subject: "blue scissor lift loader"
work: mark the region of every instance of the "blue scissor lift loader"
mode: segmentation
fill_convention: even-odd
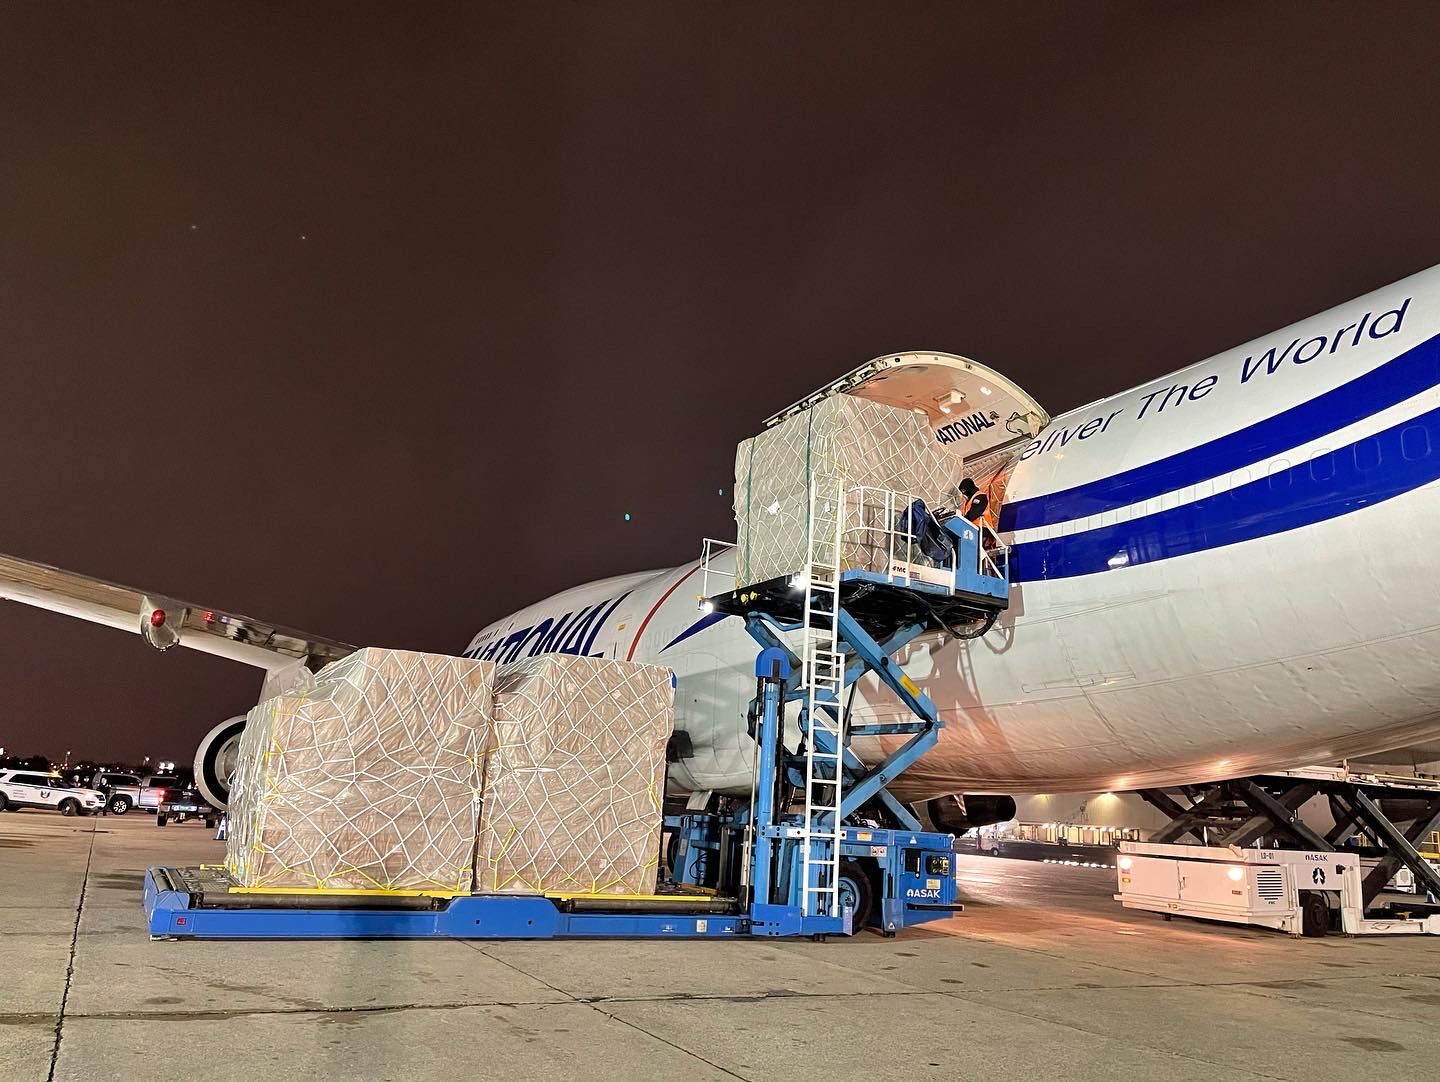
[[[497,895],[439,892],[252,891],[236,886],[221,869],[150,868],[145,877],[144,902],[151,935],[158,938],[480,938],[794,936],[823,937],[856,932],[856,915],[885,934],[957,912],[952,835],[927,831],[888,787],[937,743],[942,724],[935,705],[900,668],[895,655],[927,630],[965,636],[983,633],[1009,603],[1005,548],[988,528],[957,516],[940,521],[907,496],[861,488],[819,494],[811,487],[807,568],[796,574],[730,590],[706,599],[707,608],[742,618],[757,644],[756,693],[747,718],[755,746],[755,784],[749,799],[731,798],[663,818],[669,858],[656,895]],[[909,711],[904,720],[850,724],[856,684],[870,674]],[[861,523],[849,532],[882,556],[883,570],[843,570],[844,518]],[[883,760],[868,766],[852,749],[852,739],[882,737]],[[793,708],[796,725],[787,735],[786,718]]]
[[[885,490],[842,487],[832,495],[811,491],[808,567],[801,572],[707,598],[707,608],[741,617],[760,649],[756,661],[757,694],[748,716],[757,759],[752,801],[728,815],[687,815],[666,820],[677,832],[671,860],[679,879],[748,896],[755,934],[823,934],[821,921],[857,914],[888,935],[907,925],[943,918],[963,908],[956,901],[952,835],[928,832],[889,787],[937,743],[942,725],[936,707],[895,661],[901,650],[928,630],[969,637],[984,632],[1009,602],[1005,548],[988,528],[956,516],[938,522],[917,502]],[[852,725],[849,714],[859,680],[872,675],[907,711],[903,719]],[[854,542],[884,570],[841,570],[840,551]],[[883,760],[868,766],[852,749],[853,738],[885,737]],[[786,707],[795,708],[797,725],[787,738]],[[724,870],[739,866],[740,884],[726,884]],[[922,537],[932,557],[921,558]]]

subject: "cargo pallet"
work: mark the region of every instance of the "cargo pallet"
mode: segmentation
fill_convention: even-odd
[[[153,867],[145,874],[144,903],[151,937],[158,938],[287,939],[367,938],[530,939],[578,937],[684,937],[733,936],[746,933],[746,919],[719,911],[727,900],[706,896],[589,896],[613,911],[594,911],[585,896],[473,895],[438,892],[332,891],[253,893],[240,888],[221,870]]]
[[[955,516],[942,524],[919,516],[910,495],[844,486],[822,494],[811,485],[807,566],[796,575],[718,593],[702,600],[708,610],[741,617],[759,648],[755,669],[757,692],[747,721],[756,746],[755,784],[748,800],[699,796],[684,813],[663,817],[669,841],[668,874],[656,895],[513,895],[436,892],[257,891],[239,887],[219,869],[150,868],[144,878],[144,904],[150,935],[155,938],[282,939],[377,938],[532,939],[575,937],[680,938],[849,935],[856,931],[856,911],[884,935],[964,910],[956,899],[952,835],[927,831],[888,787],[937,742],[942,724],[935,706],[892,659],[926,630],[981,634],[1008,605],[1006,549],[989,528]],[[865,676],[876,677],[908,710],[909,717],[881,724],[851,725],[847,694]],[[885,537],[885,570],[842,570],[840,554],[847,530],[863,531],[868,544]],[[908,739],[879,765],[867,766],[849,749],[852,736],[905,735]],[[948,555],[938,560],[915,557],[921,526],[943,530]],[[786,704],[795,704],[800,746],[792,753],[786,745]],[[851,509],[859,525],[846,526]]]

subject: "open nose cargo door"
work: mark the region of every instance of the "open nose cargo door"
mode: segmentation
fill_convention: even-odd
[[[1050,415],[1034,398],[1007,377],[964,356],[940,352],[904,352],[881,355],[766,419],[767,428],[835,394],[844,393],[924,414],[938,442],[964,459],[964,472],[989,496],[990,510],[987,517],[996,519],[1009,473],[1021,449],[1049,423]]]
[[[767,428],[834,394],[845,393],[925,414],[939,442],[974,463],[997,456],[1033,438],[1050,420],[1049,415],[1028,393],[1006,377],[970,359],[955,354],[932,352],[891,353],[873,359],[767,419]]]

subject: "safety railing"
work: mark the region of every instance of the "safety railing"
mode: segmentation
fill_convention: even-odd
[[[701,573],[701,591],[696,602],[702,607],[707,604],[706,600],[721,590],[728,589],[734,585],[736,573],[733,568],[727,571],[718,566],[721,558],[727,553],[733,553],[737,546],[735,542],[724,541],[706,537],[702,541],[702,551],[699,565]]]
[[[872,552],[883,551],[885,558],[884,573],[907,586],[911,585],[916,537],[908,511],[917,497],[893,490],[861,485],[842,489],[840,512],[842,526],[840,532],[842,554],[846,548],[858,548]],[[896,575],[897,567],[902,574]]]
[[[981,574],[986,574],[1009,583],[1009,547],[994,529],[982,520],[977,525],[980,533],[979,558],[979,570]]]
[[[917,499],[916,495],[870,486],[850,486],[844,490],[842,502],[842,549],[860,549],[885,556],[884,573],[899,585],[910,586],[917,579],[916,568],[947,565],[953,569],[958,565],[958,551],[953,538],[947,534],[943,538],[947,553],[945,561],[936,561],[919,551],[913,518],[908,512]],[[959,570],[973,571],[1009,582],[1009,547],[992,527],[983,521],[972,523],[980,534],[975,567]]]

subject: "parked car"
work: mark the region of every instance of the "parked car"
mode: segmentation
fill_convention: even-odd
[[[67,816],[97,812],[104,806],[105,796],[97,790],[73,786],[57,774],[20,770],[0,770],[0,811],[24,807],[56,810]]]
[[[103,792],[120,785],[127,785],[138,786],[140,782],[140,775],[109,771],[97,771],[90,781],[90,786]]]
[[[205,800],[194,786],[177,786],[166,791],[156,810],[156,826],[163,827],[172,820],[178,824],[191,820],[203,821],[207,829],[215,829],[219,820],[220,813]]]
[[[151,812],[156,810],[169,788],[178,786],[178,777],[165,775],[150,775],[130,781],[122,780],[134,776],[108,775],[118,780],[107,786],[108,809],[111,814],[122,815],[135,808]]]

